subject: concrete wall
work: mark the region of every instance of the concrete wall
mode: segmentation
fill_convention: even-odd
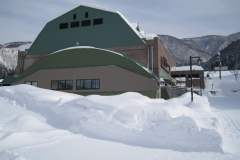
[[[18,84],[23,83],[26,81],[38,81],[38,86],[42,88],[51,89],[51,80],[65,80],[88,79],[100,79],[100,89],[96,90],[76,90],[76,81],[74,81],[73,90],[68,92],[90,92],[94,93],[99,92],[116,92],[137,91],[144,92],[148,91],[155,92],[158,88],[157,81],[129,71],[116,66],[103,66],[99,67],[78,68],[58,69],[52,69],[42,70],[38,71],[31,75],[21,80]]]

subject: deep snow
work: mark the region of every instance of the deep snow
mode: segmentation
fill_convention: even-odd
[[[239,129],[240,118],[237,116],[240,112],[240,108],[236,106],[239,102],[239,93],[233,92],[229,88],[229,92],[220,92],[221,88],[228,85],[232,85],[233,81],[228,82],[232,74],[224,74],[223,80],[219,82],[216,77],[208,81],[207,86],[213,86],[210,81],[215,82],[214,86],[219,90],[216,95],[211,95],[208,91],[212,89],[209,87],[205,90],[205,96],[194,95],[194,103],[190,104],[190,98],[188,93],[180,97],[169,100],[157,99],[150,99],[137,93],[129,93],[113,96],[83,96],[38,88],[26,85],[22,85],[0,88],[0,160],[29,160],[56,159],[63,160],[68,159],[72,160],[83,159],[161,159],[210,159],[239,159],[240,152]],[[236,94],[231,102],[234,104],[230,109],[223,106],[229,102],[226,102],[220,107],[221,101],[223,96],[228,97],[233,94]],[[226,115],[231,116],[230,120]]]

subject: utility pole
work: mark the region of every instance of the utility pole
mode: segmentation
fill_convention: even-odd
[[[191,102],[193,102],[193,81],[192,68],[192,63],[193,59],[197,59],[197,60],[200,65],[201,61],[201,58],[198,56],[190,56],[190,60],[189,58],[190,64],[190,71],[191,85]],[[201,82],[201,79],[200,80]]]
[[[219,77],[220,81],[222,77],[221,74],[221,69],[222,65],[221,60],[221,56],[220,52],[218,52],[219,64]]]
[[[193,85],[192,72],[192,56],[190,56],[190,72],[191,78],[190,76],[191,80],[191,102],[193,102]]]

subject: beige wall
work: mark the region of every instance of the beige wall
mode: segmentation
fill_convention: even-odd
[[[42,70],[38,71],[18,82],[18,84],[27,81],[38,81],[38,87],[50,89],[51,87],[51,80],[66,80],[87,79],[100,79],[100,90],[77,90],[78,91],[97,92],[101,92],[124,91],[144,91],[157,90],[158,86],[157,85],[157,81],[129,71],[116,66],[103,66],[99,67],[78,68],[60,69],[52,69]],[[76,91],[76,85],[75,86],[76,81],[74,81],[73,93]]]

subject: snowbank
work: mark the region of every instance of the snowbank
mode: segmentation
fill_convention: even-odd
[[[155,148],[168,149],[187,152],[191,151],[198,152],[206,151],[207,152],[222,152],[221,143],[221,138],[216,130],[217,121],[216,117],[212,114],[207,98],[195,95],[196,103],[189,103],[190,95],[186,94],[181,97],[166,101],[162,99],[150,99],[137,93],[129,93],[113,96],[87,96],[85,97],[72,94],[42,89],[26,85],[17,85],[19,86],[3,87],[0,88],[0,100],[1,104],[0,119],[0,148],[6,149],[38,143],[45,143],[50,137],[57,138],[52,135],[69,135],[69,131],[92,138],[113,141],[123,143],[128,145]],[[34,132],[31,136],[39,137],[29,139],[29,132]],[[9,136],[5,131],[13,133]],[[25,110],[23,115],[19,114]],[[57,131],[52,129],[57,127]],[[19,113],[15,115],[11,113]]]

